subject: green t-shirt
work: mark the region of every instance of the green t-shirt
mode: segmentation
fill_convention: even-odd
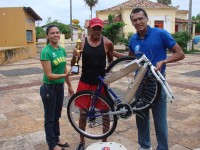
[[[58,49],[53,48],[49,43],[47,46],[43,48],[40,54],[40,60],[43,61],[41,60],[51,61],[51,63],[52,73],[57,74],[64,74],[65,69],[66,65],[66,57],[67,55],[65,49],[59,46]],[[65,78],[58,79],[56,80],[52,80],[50,81],[44,72],[43,77],[43,82],[48,84],[63,83],[65,82]]]

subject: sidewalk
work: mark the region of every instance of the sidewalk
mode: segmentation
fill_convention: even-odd
[[[41,83],[42,71],[39,59],[39,55],[37,57],[1,66],[0,67],[0,150],[49,150],[46,144],[43,124],[44,118],[43,107],[39,93],[39,88]],[[200,54],[189,55],[189,53],[184,60],[174,64],[168,64],[167,75],[167,80],[171,86],[175,96],[175,100],[173,104],[168,104],[168,115],[169,137],[169,144],[170,150],[190,150],[200,148],[200,68],[199,70],[200,62]],[[113,141],[122,144],[129,150],[135,150],[138,148],[137,139],[137,129],[135,123],[135,115],[126,120],[119,120],[116,131],[108,139],[108,141]],[[73,129],[68,121],[65,107],[63,107],[61,122],[61,138],[68,142],[71,146],[66,150],[74,150],[79,142],[79,134]],[[151,118],[151,137],[153,148],[154,150],[156,147],[156,142],[154,128]],[[75,91],[78,83],[79,76],[70,76]],[[87,139],[86,142],[87,146],[98,141]],[[67,98],[67,89],[65,95],[65,100],[69,99]],[[71,58],[69,54],[68,62],[69,64]]]

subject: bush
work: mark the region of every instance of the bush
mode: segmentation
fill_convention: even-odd
[[[123,45],[127,46],[128,40],[129,39],[125,38],[124,34],[119,34],[121,35],[117,35],[116,39],[116,43],[119,44],[125,44]]]
[[[125,38],[124,34],[120,35],[117,36],[116,42],[119,44],[123,44],[127,47],[128,47],[129,41],[132,36],[134,33],[133,32],[129,32],[127,36],[127,38]]]
[[[174,34],[172,34],[173,37],[180,46],[182,49],[187,49],[187,45],[188,41],[192,38],[191,37],[188,33],[189,32],[183,31],[185,32],[178,32]]]
[[[122,35],[120,35],[120,30],[124,25],[125,27],[125,23],[123,21],[117,22],[114,21],[115,15],[109,14],[108,17],[108,22],[109,22],[108,24],[104,26],[102,33],[105,36],[110,40],[114,43],[112,44],[117,44],[118,41],[123,41],[122,37],[124,36]]]
[[[44,29],[41,27],[36,27],[36,39],[45,38],[46,37],[46,33]]]

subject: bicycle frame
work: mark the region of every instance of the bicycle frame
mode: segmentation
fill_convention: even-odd
[[[110,88],[109,87],[106,83],[105,85],[104,79],[100,76],[98,76],[98,78],[100,82],[100,84],[97,90],[97,92],[95,97],[96,98],[92,100],[96,101],[96,99],[100,93],[101,90],[103,86],[107,89],[108,89],[108,90],[112,95],[115,99],[113,101],[117,103],[117,104],[122,102],[122,100],[120,100],[118,96],[114,93],[114,91]],[[118,111],[104,113],[104,115],[108,115],[106,114],[111,115],[117,114],[116,115],[118,114],[125,113],[128,111],[125,109],[121,109]],[[94,110],[95,108],[96,107],[92,106],[93,108],[90,110]],[[95,117],[97,117],[96,115]]]

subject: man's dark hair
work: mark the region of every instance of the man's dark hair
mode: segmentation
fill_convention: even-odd
[[[131,11],[130,18],[131,20],[131,14],[133,14],[138,13],[142,11],[144,15],[144,16],[148,18],[148,16],[145,10],[141,8],[135,8]]]

